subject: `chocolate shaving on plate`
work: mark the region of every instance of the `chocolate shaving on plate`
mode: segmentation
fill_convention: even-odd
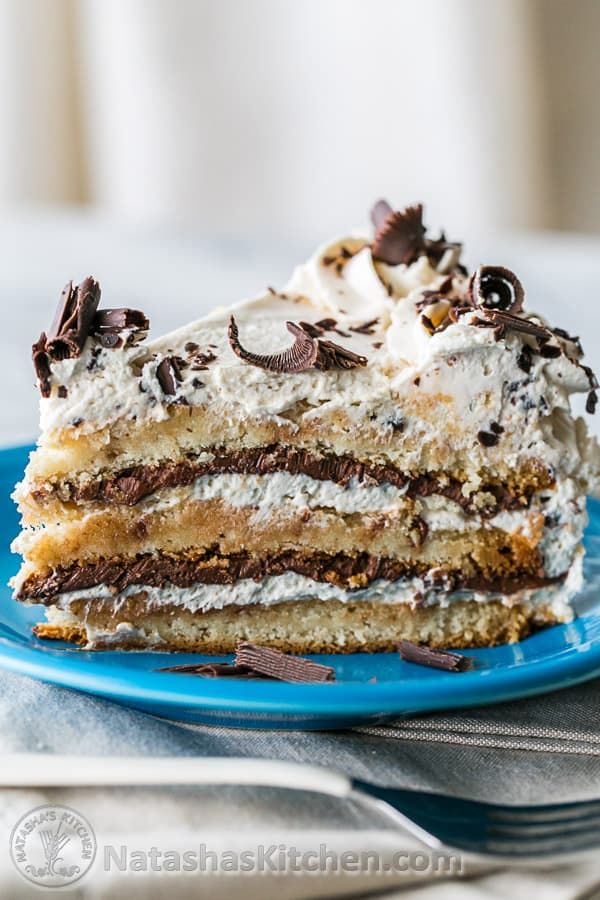
[[[158,366],[156,372],[157,379],[165,395],[174,395],[177,391],[177,386],[182,380],[181,367],[186,364],[180,357],[173,356],[171,357],[165,357]]]
[[[254,353],[245,349],[239,341],[239,331],[233,315],[229,322],[228,336],[230,345],[234,353],[245,362],[268,371],[284,373],[302,372],[314,368],[325,370],[335,368],[347,369],[366,365],[367,359],[330,341],[319,339],[308,333],[303,327],[292,322],[287,322],[286,327],[294,337],[294,344],[289,348],[278,353],[265,355]]]
[[[426,646],[413,643],[403,639],[397,647],[403,660],[429,667],[455,672],[461,672],[473,668],[474,663],[473,658],[459,653],[432,649]]]
[[[253,672],[246,667],[236,665],[229,663],[197,663],[158,668],[156,671],[195,675],[212,678],[219,677],[236,677],[248,680],[271,680],[269,677]]]
[[[335,672],[332,667],[326,666],[301,657],[293,656],[276,649],[261,646],[247,642],[241,642],[236,649],[235,663],[239,666],[243,666],[261,674],[286,682],[326,682],[335,680]]]
[[[78,287],[69,282],[63,290],[57,311],[48,332],[43,332],[38,340],[32,347],[32,358],[42,397],[49,397],[51,392],[51,362],[80,356],[89,333],[99,302],[101,293],[99,285],[92,277],[88,277]]]

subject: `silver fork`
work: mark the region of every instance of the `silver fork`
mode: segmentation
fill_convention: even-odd
[[[557,856],[574,855],[600,846],[600,800],[533,806],[514,806],[488,803],[414,790],[386,788],[350,778],[334,770],[268,759],[180,757],[91,757],[20,753],[0,755],[0,787],[71,787],[179,785],[212,785],[263,786],[309,791],[349,800],[378,810],[392,823],[405,829],[433,849],[453,849],[467,854],[528,862],[555,861]]]

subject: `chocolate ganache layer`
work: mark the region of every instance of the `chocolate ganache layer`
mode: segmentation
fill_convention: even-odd
[[[317,582],[327,582],[348,590],[360,589],[379,579],[397,581],[402,578],[422,577],[431,589],[492,591],[509,594],[522,589],[542,587],[562,580],[564,575],[550,578],[543,575],[543,569],[534,562],[530,569],[489,576],[480,571],[474,562],[472,574],[438,568],[433,575],[427,564],[399,560],[363,553],[353,555],[341,553],[335,555],[288,550],[267,557],[251,556],[246,552],[222,557],[209,552],[197,555],[140,554],[134,559],[110,559],[88,564],[78,564],[54,569],[51,574],[33,576],[25,580],[17,597],[52,602],[57,594],[107,585],[117,593],[132,585],[162,588],[169,584],[185,588],[197,583],[231,585],[241,579],[261,580],[266,577],[281,575],[291,572],[308,577]]]
[[[229,450],[214,448],[210,450],[211,459],[189,458],[183,461],[130,467],[109,475],[81,483],[62,482],[54,486],[46,485],[33,492],[34,499],[41,504],[58,491],[63,499],[81,504],[103,502],[133,506],[145,497],[159,490],[189,485],[202,476],[224,474],[251,474],[266,475],[278,472],[307,476],[320,481],[331,481],[346,486],[352,479],[372,484],[391,484],[399,488],[406,488],[406,497],[440,495],[451,499],[467,510],[472,509],[472,499],[463,493],[463,483],[457,479],[433,474],[421,474],[414,476],[402,472],[392,465],[363,461],[349,456],[333,455],[320,455],[301,448],[276,444],[266,446]],[[535,480],[518,491],[501,484],[484,484],[478,489],[492,498],[490,511],[519,509],[527,506],[532,494],[537,490],[553,486],[554,481],[551,471],[536,473]]]

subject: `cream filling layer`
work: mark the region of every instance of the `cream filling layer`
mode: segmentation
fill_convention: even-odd
[[[406,510],[408,528],[412,518],[417,515],[427,524],[428,534],[473,532],[492,528],[519,535],[537,545],[543,561],[545,573],[551,578],[568,570],[580,543],[587,520],[584,501],[574,480],[564,479],[551,491],[542,491],[533,498],[529,510],[502,511],[490,519],[467,513],[454,501],[438,495],[411,500],[405,497],[405,491],[389,484],[369,485],[351,480],[346,487],[327,481],[319,481],[304,475],[274,473],[269,475],[211,475],[202,477],[189,487],[164,490],[148,497],[137,506],[141,515],[163,514],[168,528],[168,512],[188,503],[201,503],[218,499],[231,508],[254,508],[252,520],[260,528],[276,527],[288,517],[296,518],[306,511],[322,510],[341,515],[360,515],[377,514],[382,516],[382,527],[398,528],[398,514]],[[26,557],[54,526],[40,530],[34,526],[24,529],[12,543],[12,550]],[[81,522],[102,514],[95,510],[82,517]],[[22,572],[12,583],[15,588],[24,576]],[[331,520],[323,517],[323,528]]]
[[[294,600],[333,599],[349,602],[370,601],[416,605],[416,592],[421,579],[413,579],[402,586],[381,581],[364,590],[350,593],[329,585],[317,585],[309,579],[293,574],[266,578],[261,584],[242,580],[234,588],[208,585],[190,589],[169,588],[148,590],[149,614],[167,602],[189,611],[201,613],[213,609],[222,609],[230,605],[246,606],[267,601],[271,604]],[[570,603],[583,587],[582,561],[584,553],[580,548],[563,583],[536,589],[527,589],[509,597],[499,594],[462,591],[423,597],[427,605],[439,604],[445,606],[459,600],[468,600],[481,603],[498,600],[508,606],[518,604],[527,607],[543,606],[549,608],[558,621],[569,622],[574,617]],[[118,644],[129,637],[139,637],[149,646],[160,646],[162,639],[153,627],[140,628],[125,620],[118,622],[113,629],[96,628],[85,623],[85,617],[78,617],[71,612],[70,606],[74,600],[101,596],[94,589],[84,592],[65,593],[58,598],[55,606],[45,609],[48,622],[59,626],[86,625],[87,647],[92,649],[97,642]],[[133,585],[121,597],[138,591]],[[114,601],[118,610],[119,600]]]
[[[126,599],[141,592],[146,593],[149,612],[171,604],[196,614],[233,606],[270,606],[284,602],[308,600],[333,600],[356,603],[365,601],[382,603],[435,606],[445,607],[459,599],[482,603],[497,600],[509,606],[525,603],[550,605],[561,618],[570,618],[569,602],[582,586],[582,553],[578,553],[564,582],[539,588],[524,589],[507,596],[499,592],[458,591],[448,592],[431,590],[420,577],[394,582],[378,580],[365,589],[349,591],[293,573],[268,577],[259,582],[244,578],[232,586],[198,584],[188,588],[180,588],[172,585],[156,588],[133,584],[116,597],[106,588],[102,587],[64,593],[57,597],[55,607],[67,613],[73,601],[85,599],[112,599],[116,613]]]
[[[563,479],[554,490],[539,491],[527,510],[503,511],[488,519],[465,512],[456,502],[439,495],[408,500],[405,496],[407,488],[398,488],[390,484],[370,485],[351,479],[346,487],[330,481],[319,481],[304,475],[275,473],[268,475],[246,475],[232,474],[203,476],[188,488],[179,488],[149,497],[141,505],[145,512],[165,511],[182,503],[193,501],[201,502],[218,499],[234,508],[254,507],[253,521],[264,526],[274,517],[296,516],[306,510],[326,509],[342,515],[378,513],[392,516],[406,508],[408,517],[417,515],[425,521],[429,533],[444,532],[471,532],[487,528],[500,529],[510,534],[518,533],[533,541],[538,541],[547,574],[552,577],[568,570],[582,537],[587,521],[584,502],[573,479]],[[540,528],[540,516],[550,525]]]

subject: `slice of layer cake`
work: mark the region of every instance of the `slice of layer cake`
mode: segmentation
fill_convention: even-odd
[[[297,270],[286,288],[211,315],[159,339],[148,340],[146,316],[132,309],[99,309],[100,290],[93,278],[65,289],[54,323],[32,348],[41,396],[41,438],[15,495],[23,517],[23,530],[13,546],[24,562],[13,583],[17,601],[45,604],[47,622],[36,627],[38,636],[71,640],[90,647],[156,648],[227,652],[243,639],[293,652],[386,650],[404,639],[442,648],[516,641],[538,626],[570,620],[570,601],[580,584],[586,493],[596,486],[600,469],[598,446],[570,411],[570,394],[587,392],[587,411],[594,412],[596,379],[582,360],[580,341],[523,310],[524,290],[517,276],[501,266],[481,266],[470,276],[460,262],[461,245],[426,235],[420,205],[396,213],[382,201],[373,209],[374,236],[350,236],[324,248]]]

